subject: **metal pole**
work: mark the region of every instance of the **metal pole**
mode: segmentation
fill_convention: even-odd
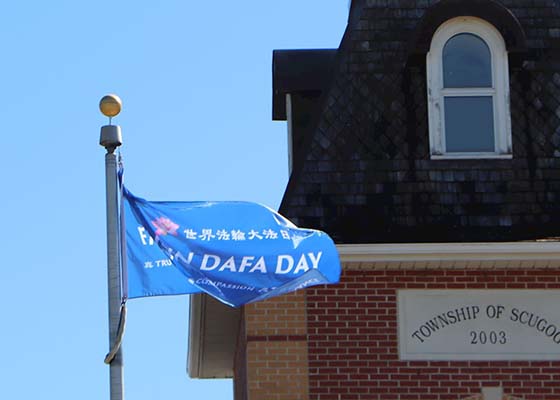
[[[109,330],[109,348],[112,349],[116,340],[120,316],[121,294],[121,281],[119,263],[118,201],[117,178],[117,167],[116,154],[108,152],[105,157],[106,179],[107,232],[108,298]],[[124,400],[123,366],[122,349],[119,349],[110,365],[110,400]]]
[[[106,189],[107,253],[108,289],[109,338],[109,349],[112,349],[116,339],[119,324],[121,300],[122,300],[119,252],[119,219],[117,171],[117,157],[115,153],[116,148],[123,143],[119,126],[108,125],[101,128],[100,144],[108,150],[105,156]],[[122,351],[120,347],[110,365],[110,400],[124,400],[123,359]],[[105,96],[100,105],[101,110],[106,116],[103,106],[103,100],[110,96]]]

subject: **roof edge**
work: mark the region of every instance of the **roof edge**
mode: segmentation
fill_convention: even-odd
[[[352,8],[349,20],[336,53],[332,62],[332,70],[329,84],[324,88],[318,101],[318,113],[313,117],[313,121],[310,124],[310,134],[305,137],[300,154],[294,161],[292,172],[290,175],[279,209],[280,214],[285,213],[289,204],[289,200],[292,194],[296,189],[296,184],[300,176],[303,172],[305,160],[306,151],[311,145],[321,118],[322,112],[324,108],[331,90],[333,83],[336,79],[341,62],[341,50],[350,45],[350,35],[360,17],[362,8],[357,6]]]

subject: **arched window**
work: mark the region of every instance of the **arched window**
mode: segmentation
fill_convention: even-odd
[[[442,24],[434,33],[427,59],[428,105],[431,157],[435,159],[440,158],[511,158],[511,126],[509,108],[509,81],[507,53],[504,41],[497,29],[482,19],[471,17],[456,17]]]

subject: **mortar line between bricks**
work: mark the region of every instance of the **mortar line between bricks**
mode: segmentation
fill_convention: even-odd
[[[277,342],[300,341],[307,341],[307,335],[248,335],[246,339],[248,343],[249,342],[275,341]]]

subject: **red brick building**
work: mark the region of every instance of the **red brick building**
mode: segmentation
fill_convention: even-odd
[[[290,180],[279,211],[300,226],[323,229],[335,239],[344,265],[340,285],[320,286],[235,310],[202,296],[191,301],[189,372],[194,378],[233,377],[236,400],[361,400],[560,399],[560,210],[560,7],[554,0],[353,0],[351,4],[348,25],[338,50],[276,50],[273,62],[273,119],[287,121],[290,145]]]

